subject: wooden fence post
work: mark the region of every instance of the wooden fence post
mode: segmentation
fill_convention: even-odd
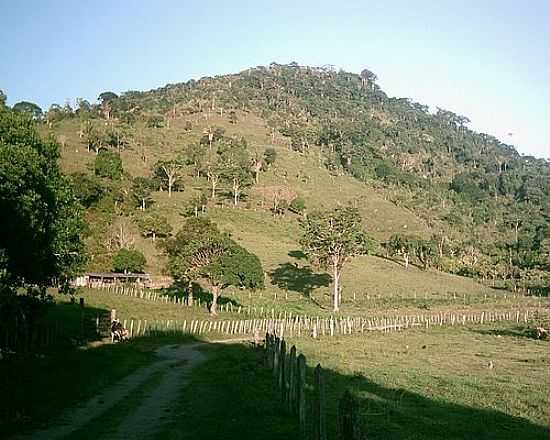
[[[286,343],[283,338],[280,343],[279,356],[279,367],[278,376],[277,380],[280,391],[281,389],[281,395],[284,402],[286,390],[285,378],[286,374],[285,372],[286,368]]]
[[[80,310],[80,331],[81,341],[84,341],[85,337],[85,324],[84,326],[85,317],[84,298],[81,297],[79,300]]]
[[[275,337],[274,342],[274,346],[273,367],[273,376],[276,381],[278,381],[279,369],[279,363],[280,345],[280,341],[278,337]]]
[[[293,413],[297,412],[296,411],[296,399],[297,391],[296,393],[297,377],[297,368],[296,347],[292,346],[290,350],[288,362],[289,384],[288,397],[287,401],[289,410]]]
[[[265,341],[266,360],[266,364],[268,368],[272,369],[273,367],[273,356],[272,351],[273,347],[272,342],[272,337],[270,333],[266,332]]]
[[[296,386],[297,398],[297,407],[299,419],[300,433],[301,437],[299,438],[305,439],[307,434],[306,421],[306,398],[305,394],[306,382],[306,359],[304,355],[300,354],[297,359],[297,382]]]
[[[321,368],[321,364],[318,364],[314,372],[314,385],[313,408],[313,440],[327,440],[326,433],[325,404],[324,406],[324,386]]]
[[[363,440],[360,424],[359,416],[356,401],[347,389],[339,401],[338,406],[338,431],[340,440]]]

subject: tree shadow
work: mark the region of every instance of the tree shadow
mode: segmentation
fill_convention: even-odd
[[[199,283],[193,282],[192,287],[193,297],[195,301],[199,300],[202,302],[206,302],[207,304],[211,304],[213,297],[212,293],[205,289]],[[239,306],[239,303],[233,299],[226,296],[227,294],[226,292],[222,292],[221,296],[218,299],[218,305],[232,304],[234,306]]]
[[[471,330],[472,332],[483,335],[510,337],[522,338],[533,339],[537,340],[536,336],[536,332],[532,329],[524,327],[516,327],[512,329],[502,329],[480,330]]]
[[[172,298],[175,297],[184,301],[187,303],[189,300],[189,289],[186,283],[179,281],[174,281],[171,286],[163,290],[163,294]],[[191,289],[193,301],[194,302],[200,301],[202,303],[211,304],[213,297],[212,293],[207,290],[197,282],[191,282]],[[218,298],[218,305],[232,304],[234,306],[239,306],[240,304],[233,299],[228,297],[226,292],[222,292],[222,296]]]
[[[218,354],[194,378],[188,398],[182,400],[174,412],[168,432],[172,434],[185,434],[184,438],[244,440],[261,438],[265,440],[308,438],[298,435],[298,417],[290,413],[265,362],[265,352],[261,349],[239,344],[209,344],[209,349]],[[490,440],[530,440],[534,438],[550,438],[550,428],[535,424],[528,420],[490,409],[475,408],[447,401],[432,399],[402,388],[392,388],[378,384],[359,374],[347,374],[323,368],[322,375],[325,386],[325,419],[327,423],[327,439],[342,438],[337,435],[338,401],[346,390],[350,390],[358,404],[359,419],[368,440],[401,440],[406,439],[425,440],[467,440],[471,439]],[[314,367],[310,364],[306,369],[306,421],[308,425],[308,434],[312,432]],[[216,424],[201,423],[201,420],[216,417]],[[229,373],[232,380],[226,381]],[[221,373],[210,373],[218,369]]]
[[[415,439],[480,439],[489,440],[528,439],[536,437],[545,438],[550,435],[550,428],[536,425],[527,420],[490,409],[475,408],[440,400],[434,400],[402,388],[389,388],[373,382],[360,375],[353,376],[345,375],[330,370],[324,372],[328,388],[338,396],[348,387],[358,398],[362,421],[370,440]]]
[[[110,310],[95,307],[91,307],[86,304],[80,305],[78,298],[71,297],[71,301],[46,304],[40,314],[34,316],[19,309],[4,308],[0,314],[0,350],[5,358],[23,358],[46,354],[73,349],[87,342],[97,341],[110,335]]]
[[[307,258],[307,256],[303,251],[299,250],[291,250],[293,251],[289,251],[288,254],[289,256],[298,260],[306,260]]]
[[[332,277],[325,273],[315,273],[310,266],[305,266],[299,267],[298,265],[290,263],[283,263],[269,273],[272,283],[282,289],[301,293],[308,297],[310,297],[313,290],[320,287],[328,287],[332,281]]]

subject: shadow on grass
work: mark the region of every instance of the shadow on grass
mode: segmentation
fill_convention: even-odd
[[[332,281],[332,277],[325,273],[315,273],[310,266],[304,266],[300,267],[291,263],[285,263],[279,265],[276,269],[272,270],[269,274],[272,283],[282,289],[301,293],[307,297],[310,297],[312,292],[317,288],[322,287],[328,287]]]
[[[511,329],[502,329],[480,330],[471,330],[472,332],[484,335],[508,337],[524,338],[537,340],[536,336],[536,332],[532,329],[523,327],[516,327]]]
[[[189,289],[187,284],[176,281],[169,287],[163,290],[163,294],[172,298],[175,297],[189,301]],[[192,297],[194,302],[200,301],[202,303],[211,304],[213,296],[209,291],[205,289],[198,283],[192,281],[191,286]],[[218,298],[218,305],[231,304],[238,307],[240,304],[233,299],[226,296],[222,296]]]
[[[209,353],[206,361],[193,370],[190,380],[162,430],[155,439],[256,440],[303,439],[299,434],[297,417],[289,412],[276,387],[272,373],[266,366],[264,351],[251,345],[211,343],[198,348]],[[0,384],[6,392],[0,393],[1,414],[0,435],[12,434],[22,427],[35,426],[53,420],[63,410],[88,399],[132,372],[154,360],[154,351],[158,346],[200,341],[190,335],[160,334],[150,337],[143,337],[124,344],[106,345],[86,350],[71,350],[65,353],[24,362],[18,361],[0,364]],[[361,375],[345,374],[331,370],[323,370],[326,393],[326,415],[329,439],[336,439],[336,415],[338,399],[347,388],[358,399],[360,416],[369,440],[434,439],[528,440],[550,438],[550,429],[533,423],[527,420],[490,409],[480,409],[444,401],[437,401],[407,390],[389,388],[370,381]],[[313,383],[313,369],[310,365],[306,372],[308,391]],[[307,408],[307,420],[311,421],[312,407]],[[307,402],[312,402],[312,396],[308,393]]]
[[[291,250],[293,251],[289,251],[288,254],[289,256],[298,260],[306,260],[307,258],[307,256],[303,251],[299,250]]]
[[[23,359],[12,359],[8,361],[0,361],[0,432],[0,438],[48,426],[65,411],[91,398],[139,368],[151,363],[155,360],[154,350],[160,346],[196,342],[201,342],[192,336],[167,333],[158,333],[151,337],[136,338],[126,343],[95,345],[83,347],[68,347],[64,350]]]
[[[81,307],[77,301],[70,302],[45,303],[40,314],[34,315],[15,310],[9,311],[4,310],[0,323],[0,347],[3,351],[4,357],[25,357],[65,350],[76,347],[86,341],[95,341],[110,334],[110,310],[87,306]]]
[[[209,359],[194,372],[192,381],[175,410],[169,426],[155,438],[162,439],[199,439],[252,440],[302,439],[298,433],[297,418],[287,410],[275,385],[271,371],[266,367],[263,350],[242,345],[213,345],[206,348],[211,354]],[[326,415],[329,439],[337,439],[336,417],[338,400],[347,388],[358,399],[361,422],[369,440],[436,439],[528,440],[535,438],[550,438],[550,429],[533,423],[526,419],[512,416],[495,410],[475,408],[444,401],[437,401],[404,389],[393,389],[379,385],[360,375],[348,375],[330,370],[322,370],[326,388]],[[307,367],[308,389],[313,383],[313,368]],[[307,419],[311,421],[312,408],[307,409]],[[308,402],[312,402],[312,396],[308,394]]]

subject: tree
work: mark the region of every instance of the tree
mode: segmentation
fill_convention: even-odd
[[[104,91],[106,92],[102,92],[98,97],[98,100],[102,105],[110,103],[118,98],[118,96],[116,93],[109,91]]]
[[[409,268],[410,260],[411,256],[415,254],[416,249],[418,241],[417,237],[402,235],[398,234],[394,234],[389,240],[387,245],[388,249],[392,255],[401,255],[404,261],[405,268]]]
[[[96,157],[94,165],[95,174],[98,176],[111,179],[112,180],[118,180],[122,177],[123,171],[122,161],[119,154],[109,150],[101,149]]]
[[[85,208],[88,208],[100,201],[105,192],[105,189],[100,180],[96,176],[92,176],[82,173],[74,173],[70,176],[72,183],[73,191],[76,197]]]
[[[108,121],[111,117],[112,113],[112,103],[119,97],[115,93],[108,91],[101,93],[98,97],[99,102],[100,100],[102,110],[105,117]]]
[[[133,179],[132,184],[132,196],[135,201],[142,211],[146,210],[147,205],[152,203],[151,193],[155,189],[155,184],[154,180],[149,178],[145,177],[138,176]]]
[[[166,247],[169,258],[169,271],[175,279],[189,283],[193,281],[201,281],[209,287],[213,296],[210,308],[210,313],[216,316],[218,299],[226,287],[233,286],[252,289],[263,288],[264,284],[264,273],[260,262],[257,256],[249,252],[235,242],[227,235],[219,232],[216,226],[207,219],[200,217],[194,217],[187,220],[174,239],[169,241]]]
[[[209,149],[206,158],[204,165],[204,172],[207,177],[211,187],[210,196],[211,199],[214,200],[216,196],[216,190],[220,179],[224,170],[223,168],[223,164],[220,157],[216,152]]]
[[[169,197],[171,197],[172,191],[181,188],[178,186],[176,186],[181,176],[182,167],[183,167],[181,160],[160,160],[155,164],[153,171],[154,177],[160,178],[161,184],[161,188],[167,188]]]
[[[162,116],[156,115],[152,115],[147,119],[147,123],[146,124],[148,128],[162,128],[164,123],[164,119]]]
[[[32,119],[38,120],[42,118],[43,112],[41,108],[37,104],[30,102],[26,101],[22,101],[17,103],[13,105],[13,111],[29,114]]]
[[[155,212],[138,219],[138,225],[141,231],[143,236],[150,237],[154,243],[156,239],[158,237],[164,238],[169,236],[172,230],[172,226],[168,222],[167,218]]]
[[[219,148],[218,153],[220,157],[221,167],[221,177],[230,183],[232,189],[234,206],[237,206],[240,197],[244,188],[252,185],[252,178],[249,167],[249,161],[248,152],[244,143],[222,143]]]
[[[146,263],[146,259],[142,252],[138,250],[132,249],[122,248],[114,255],[113,260],[113,268],[115,272],[132,273],[143,273]]]
[[[53,140],[43,141],[38,134],[31,118],[25,113],[15,112],[6,107],[0,107],[0,213],[0,284],[9,287],[37,285],[43,287],[51,285],[53,278],[57,278],[64,285],[79,271],[86,260],[82,238],[84,228],[83,213],[74,194],[69,180],[62,175],[58,164],[59,147]]]
[[[201,214],[205,214],[208,202],[208,194],[202,191],[200,194],[194,197],[188,201],[181,213],[182,216],[187,217],[193,217],[191,216],[197,217]]]
[[[0,91],[0,107],[4,107],[6,106],[7,98],[6,94],[1,90]]]
[[[276,160],[277,156],[277,152],[274,148],[270,147],[269,147],[265,149],[264,154],[264,160],[267,167],[268,167],[274,164]]]
[[[184,152],[185,164],[192,166],[195,177],[199,177],[203,164],[206,153],[205,149],[203,145],[199,143],[189,145]]]
[[[368,253],[368,239],[362,225],[362,221],[358,209],[349,207],[339,207],[327,212],[318,212],[309,216],[302,222],[303,230],[302,244],[306,254],[315,264],[331,269],[333,278],[333,311],[338,313],[341,302],[341,275],[344,264],[356,256]]]
[[[436,241],[420,239],[419,237],[414,244],[415,254],[418,260],[422,265],[423,269],[425,270],[432,266],[434,262],[438,259],[438,249]]]

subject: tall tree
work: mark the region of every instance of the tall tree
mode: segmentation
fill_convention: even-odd
[[[149,178],[145,177],[138,176],[133,179],[132,184],[132,195],[135,201],[140,208],[140,209],[144,211],[148,205],[152,203],[151,193],[155,189],[155,184],[154,180]]]
[[[157,237],[164,238],[169,236],[172,230],[172,226],[168,222],[167,218],[163,216],[156,212],[150,214],[143,217],[139,218],[137,222],[143,236],[150,237],[154,243]]]
[[[402,257],[404,262],[405,268],[408,268],[410,263],[411,257],[415,254],[418,243],[418,237],[398,234],[394,234],[389,240],[387,245],[389,250],[392,255],[398,255]]]
[[[101,149],[95,159],[94,166],[95,174],[98,176],[108,178],[112,180],[117,180],[121,179],[123,172],[123,167],[121,158],[119,154],[109,150]]]
[[[302,222],[303,232],[302,244],[305,252],[314,263],[331,270],[333,278],[333,311],[338,313],[341,303],[341,277],[344,264],[349,261],[355,256],[368,253],[368,238],[363,228],[361,218],[357,209],[349,207],[339,207],[327,212],[318,212],[310,215]]]
[[[13,110],[17,112],[25,113],[31,116],[33,119],[38,120],[42,118],[43,112],[41,108],[37,104],[30,102],[26,101],[22,101],[13,105]]]
[[[206,157],[203,167],[204,171],[203,171],[206,175],[210,184],[211,189],[210,193],[210,197],[213,201],[216,197],[216,193],[217,187],[224,170],[222,161],[219,154],[215,151],[209,150]]]
[[[143,273],[146,263],[146,259],[142,252],[138,250],[134,249],[121,248],[113,257],[113,268],[116,272],[131,273]]]
[[[169,241],[166,248],[169,256],[169,270],[176,280],[191,281],[189,280],[200,281],[206,284],[211,291],[213,296],[210,308],[210,313],[216,316],[218,299],[226,287],[233,286],[252,289],[263,288],[264,284],[264,273],[258,257],[237,244],[228,236],[219,232],[216,226],[206,219],[199,217],[195,217],[187,220],[182,229],[173,240]]]
[[[220,144],[218,151],[220,158],[223,179],[227,181],[231,186],[233,194],[233,200],[234,206],[237,206],[243,189],[252,184],[252,178],[249,166],[249,158],[246,146],[243,142],[233,143],[228,142]]]
[[[180,177],[181,179],[183,165],[181,160],[176,159],[172,160],[161,160],[157,162],[154,168],[153,172],[155,177],[159,178],[162,184],[162,187],[167,189],[170,198],[172,194],[172,191],[176,189],[176,186],[179,182]]]
[[[78,272],[85,260],[84,244],[81,238],[84,227],[82,210],[75,197],[69,180],[63,176],[58,165],[59,151],[58,145],[52,141],[43,141],[38,134],[31,118],[26,113],[22,114],[0,106],[0,210],[1,214],[0,219],[0,255],[0,283],[10,286],[31,285],[48,286],[54,277],[65,283]]]

